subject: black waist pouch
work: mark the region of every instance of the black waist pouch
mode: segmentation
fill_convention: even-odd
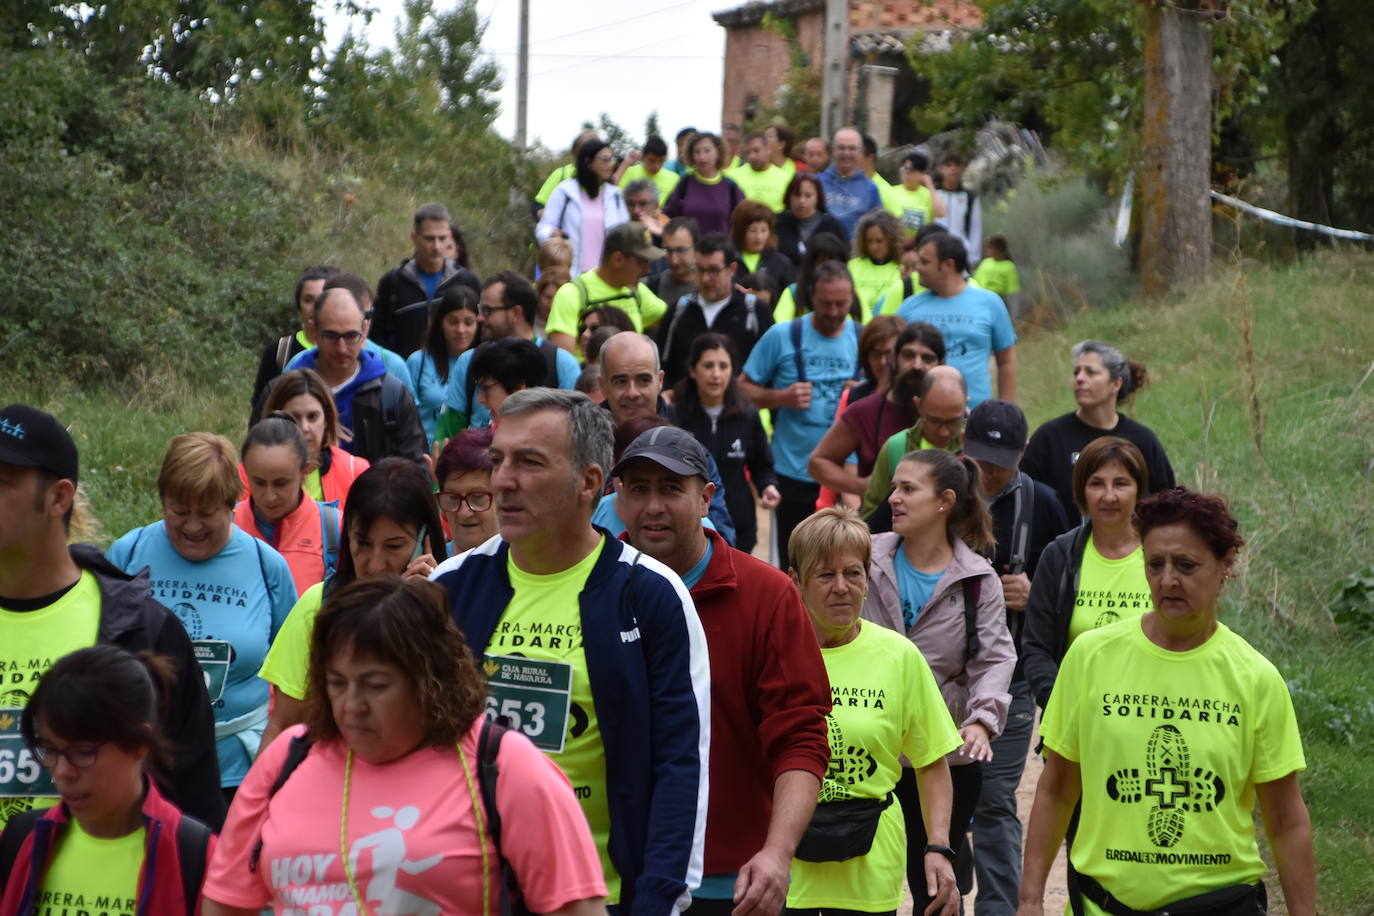
[[[890,791],[883,799],[850,799],[818,804],[811,820],[797,847],[795,857],[804,861],[815,862],[843,861],[867,854],[871,849],[882,812],[893,803],[893,795]]]
[[[1267,892],[1264,883],[1234,885],[1175,901],[1150,911],[1135,910],[1120,902],[1095,880],[1085,875],[1075,874],[1071,880],[1070,894],[1072,899],[1075,891],[1112,916],[1263,916],[1268,913]],[[1081,912],[1081,904],[1072,908],[1075,913]],[[1078,888],[1071,887],[1075,882]]]

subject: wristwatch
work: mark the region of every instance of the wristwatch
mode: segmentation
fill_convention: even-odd
[[[953,864],[956,857],[956,853],[950,846],[931,844],[925,847],[924,854],[936,853],[943,856]]]

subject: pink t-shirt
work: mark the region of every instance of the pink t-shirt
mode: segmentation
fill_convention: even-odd
[[[353,876],[370,912],[390,916],[436,916],[480,910],[482,897],[481,859],[471,794],[455,750],[424,748],[391,763],[375,766],[353,757],[347,838]],[[228,906],[338,916],[357,912],[340,857],[340,818],[346,748],[340,740],[316,745],[274,797],[266,797],[282,766],[291,737],[305,730],[299,725],[283,734],[257,759],[237,792],[203,886],[205,896]],[[517,877],[527,908],[546,913],[582,899],[606,896],[600,860],[589,829],[567,779],[555,765],[518,732],[505,734],[498,756],[497,803],[501,813],[503,850]],[[479,720],[461,742],[475,781]],[[500,888],[499,861],[493,850],[488,853],[489,890],[494,908]],[[260,836],[263,844],[256,872],[250,870],[251,853]]]
[[[601,261],[605,241],[604,196],[607,192],[607,186],[603,185],[597,197],[591,199],[579,185],[581,208],[580,236],[578,243],[579,274],[598,267]]]

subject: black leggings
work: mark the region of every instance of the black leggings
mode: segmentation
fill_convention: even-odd
[[[907,849],[907,878],[913,901],[913,914],[922,914],[933,900],[925,893],[924,850],[929,843],[923,819],[914,768],[905,767],[894,794],[902,804],[906,827]],[[981,763],[950,766],[953,795],[949,830],[950,846],[957,853],[961,848],[981,790]]]

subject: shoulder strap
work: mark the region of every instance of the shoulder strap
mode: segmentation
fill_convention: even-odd
[[[16,815],[9,820],[0,839],[0,875],[14,878],[13,869],[22,845],[35,828],[38,822],[49,808],[34,808]]]
[[[911,275],[903,276],[903,301],[913,295],[914,291],[914,283]]]
[[[860,382],[864,380],[863,364],[859,357],[859,341],[861,334],[861,324],[855,320],[851,319],[847,322],[847,326],[854,338],[855,369],[851,377],[853,381]]]
[[[807,382],[808,380],[802,354],[802,345],[803,329],[802,325],[803,317],[797,317],[790,322],[789,332],[794,351],[793,355],[798,382]]]
[[[264,549],[271,549],[264,541],[258,538],[253,538],[263,583],[268,593],[269,602],[275,607],[276,600],[274,591],[266,569],[266,563],[264,553]]]
[[[329,578],[336,571],[340,536],[339,517],[337,501],[319,503],[322,539],[322,554],[325,568],[324,573],[324,578]]]
[[[287,360],[293,335],[287,335],[279,339],[276,356],[276,360],[279,370],[284,370]]]
[[[905,453],[906,429],[893,434],[887,441],[886,448],[890,465],[889,472],[894,472]]]
[[[971,230],[972,216],[975,198],[974,193],[966,189],[963,190],[966,196],[966,210],[964,216],[964,236],[967,238]]]
[[[287,753],[277,777],[268,791],[268,799],[274,797],[284,785],[295,770],[307,756],[314,741],[307,732],[293,737],[289,743]],[[262,839],[260,835],[254,845],[250,855],[249,864],[249,873],[256,873],[262,850]]]
[[[746,314],[746,331],[751,335],[757,337],[759,330],[759,319],[757,313],[757,296],[753,293],[749,293],[745,295]]]
[[[186,916],[195,916],[205,875],[208,846],[212,832],[207,826],[194,818],[183,814],[176,833],[176,841],[180,863],[182,886],[186,902]]]
[[[681,295],[676,302],[672,304],[662,320],[662,325],[666,330],[661,351],[663,358],[670,359],[672,354],[677,320],[694,294]]]
[[[385,373],[382,378],[381,395],[382,416],[384,428],[392,431],[399,425],[400,415],[401,393],[404,389],[404,385],[389,373]]]
[[[499,896],[499,915],[505,916],[526,911],[515,902],[519,897],[518,882],[513,869],[503,852],[501,844],[502,826],[496,791],[499,774],[497,759],[501,743],[508,728],[484,716],[478,740],[478,785],[486,820],[487,831],[498,858],[500,873]]]
[[[1016,575],[1025,571],[1035,503],[1034,483],[1024,472],[1018,471],[1018,485],[1014,495],[1012,533],[1012,548],[1009,560],[1009,573]]]
[[[966,662],[976,657],[980,649],[980,642],[977,631],[977,608],[981,593],[981,578],[974,576],[962,580],[964,602],[964,612],[966,639]]]
[[[579,318],[583,317],[589,308],[590,304],[590,296],[585,282],[580,275],[572,278],[571,282],[577,290],[580,296],[582,304],[579,309]]]
[[[545,386],[551,388],[557,388],[559,380],[557,362],[559,347],[545,338],[540,345],[540,349],[545,361]]]

